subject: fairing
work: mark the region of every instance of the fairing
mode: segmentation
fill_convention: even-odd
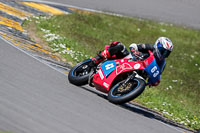
[[[113,60],[109,60],[103,63],[97,73],[94,75],[93,80],[94,85],[96,88],[96,89],[106,93],[111,89],[111,86],[116,77],[117,77],[120,75],[127,73],[128,71],[145,70],[151,76],[150,81],[153,82],[159,78],[160,78],[160,71],[158,66],[156,63],[153,53],[150,51],[149,50],[150,55],[148,58],[143,61],[133,61],[132,59],[128,58]]]

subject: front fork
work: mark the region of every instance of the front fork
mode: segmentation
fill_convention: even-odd
[[[96,68],[92,68],[91,72],[89,73],[89,77],[88,82],[89,86],[94,87],[94,85],[92,81],[93,79],[93,77],[96,73]]]
[[[132,72],[134,73],[129,76],[128,77],[124,82],[122,85],[123,88],[125,88],[127,83],[131,80],[134,79],[137,73],[136,72]]]

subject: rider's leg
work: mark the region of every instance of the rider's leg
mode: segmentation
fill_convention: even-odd
[[[112,57],[111,56],[108,50],[106,49],[104,50],[97,55],[97,56],[92,58],[93,64],[96,65],[98,64],[105,59]]]

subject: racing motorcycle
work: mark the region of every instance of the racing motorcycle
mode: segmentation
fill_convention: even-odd
[[[150,53],[146,54],[142,54],[139,59],[134,57],[131,53],[127,56],[125,58],[112,60],[107,60],[97,65],[99,66],[94,67],[90,67],[89,63],[90,64],[92,60],[90,59],[85,60],[73,67],[70,71],[68,75],[69,82],[75,85],[80,86],[88,84],[93,87],[94,87],[98,90],[107,94],[108,94],[107,99],[111,102],[115,104],[122,104],[128,102],[132,100],[141,94],[144,90],[147,84],[146,82],[148,81],[148,84],[155,83],[160,77],[161,72],[160,70],[153,54],[151,51],[147,51]]]

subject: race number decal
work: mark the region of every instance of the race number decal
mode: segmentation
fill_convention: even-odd
[[[105,76],[107,77],[115,70],[116,66],[116,65],[115,61],[111,60],[113,61],[107,61],[101,65],[102,70]]]
[[[149,77],[149,82],[154,83],[158,81],[159,79],[160,81],[160,76],[161,72],[159,66],[157,64],[155,58],[144,70],[148,73]]]
[[[106,70],[108,70],[114,67],[114,64],[113,63],[105,65]]]
[[[158,76],[159,72],[158,68],[156,67],[158,66],[154,66],[151,70],[151,74],[152,73],[154,78]]]

